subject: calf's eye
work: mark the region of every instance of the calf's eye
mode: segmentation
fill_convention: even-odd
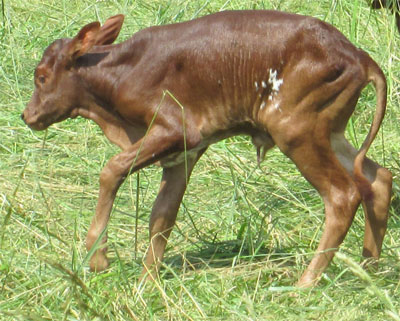
[[[42,84],[45,82],[45,76],[42,75],[38,77],[39,82]]]

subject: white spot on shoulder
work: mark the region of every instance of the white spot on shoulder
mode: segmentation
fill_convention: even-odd
[[[258,83],[256,80],[254,83],[256,90],[257,92],[259,88]]]
[[[272,106],[275,110],[279,110],[282,114],[282,111],[280,107],[279,102],[275,102]]]
[[[277,70],[270,69],[269,72],[269,83],[270,83],[275,79],[276,79],[277,74]]]
[[[283,79],[278,79],[273,83],[272,90],[278,92],[280,87],[283,83]]]
[[[277,76],[277,70],[270,69],[269,72],[269,78],[268,82],[272,87],[272,92],[276,92],[275,93],[279,92],[280,87],[283,83],[283,79],[278,79]]]
[[[279,79],[278,76],[278,71],[273,69],[269,69],[269,74],[267,83],[264,79],[261,83],[261,87],[265,89],[269,86],[270,86],[270,92],[267,100],[263,100],[260,105],[260,110],[263,110],[266,106],[268,102],[268,104],[272,110],[276,110],[277,111],[282,112],[281,108],[280,107],[280,101],[277,95],[279,92],[280,88],[283,83],[283,78]],[[259,87],[257,82],[255,82],[256,89],[258,92]],[[262,94],[259,94],[259,97],[262,98]]]

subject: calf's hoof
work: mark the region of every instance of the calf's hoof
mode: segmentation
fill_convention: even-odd
[[[98,251],[94,253],[90,260],[90,270],[93,272],[99,272],[103,271],[109,267],[109,262],[106,256],[102,253]]]
[[[314,273],[309,273],[305,272],[301,277],[297,283],[296,282],[296,287],[299,288],[303,289],[315,287],[319,281],[319,276],[312,274]]]

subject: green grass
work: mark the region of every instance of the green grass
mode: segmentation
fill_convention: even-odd
[[[400,55],[399,40],[393,16],[385,11],[371,12],[366,1],[275,0],[267,1],[246,0],[154,1],[3,0],[4,9],[0,15],[0,312],[0,320],[346,320],[400,320],[400,202],[399,198],[400,146]],[[33,90],[33,71],[47,45],[57,38],[73,36],[84,24],[96,20],[104,22],[106,18],[117,13],[125,13],[126,20],[118,41],[122,41],[138,30],[147,26],[182,21],[225,9],[245,9],[249,8],[285,10],[314,16],[333,24],[357,45],[367,51],[380,65],[388,77],[389,89],[388,111],[382,129],[368,155],[389,169],[394,173],[394,188],[388,232],[385,239],[380,267],[377,272],[365,272],[359,268],[364,222],[362,212],[358,213],[340,252],[324,275],[318,287],[302,291],[293,287],[317,246],[323,226],[323,204],[315,191],[300,175],[294,166],[276,149],[269,152],[261,166],[257,167],[255,150],[244,136],[214,144],[203,157],[195,169],[168,246],[160,282],[143,286],[137,282],[148,240],[148,217],[158,189],[161,171],[153,166],[141,171],[139,187],[134,173],[120,190],[109,227],[109,256],[112,262],[110,270],[97,274],[89,272],[84,240],[96,204],[99,172],[109,158],[119,151],[106,140],[94,123],[83,119],[70,120],[54,125],[45,132],[32,132],[19,118]],[[370,85],[363,92],[347,135],[357,147],[368,131],[375,109],[375,93]],[[139,204],[135,203],[137,187],[139,191]],[[135,226],[136,210],[139,224]]]

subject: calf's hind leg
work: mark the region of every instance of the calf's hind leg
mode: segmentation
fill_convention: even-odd
[[[363,164],[363,171],[367,179],[370,181],[372,189],[372,198],[362,201],[362,205],[365,213],[365,232],[364,239],[363,256],[367,258],[371,258],[375,260],[379,259],[381,251],[384,236],[386,231],[392,186],[392,174],[386,169],[371,160],[366,158]],[[357,150],[348,142],[342,134],[333,134],[331,138],[332,146],[339,160],[352,176],[354,160],[357,154]]]
[[[307,287],[316,284],[319,278],[332,259],[335,252],[344,239],[353,220],[356,211],[361,201],[361,196],[355,183],[352,178],[339,162],[331,148],[330,143],[328,139],[320,139],[316,141],[312,139],[313,135],[310,132],[309,139],[304,139],[302,143],[287,149],[286,153],[294,162],[302,174],[317,190],[323,199],[325,206],[325,227],[319,245],[313,258],[298,282],[298,286],[303,287]],[[279,147],[283,150],[282,146],[279,142]]]

